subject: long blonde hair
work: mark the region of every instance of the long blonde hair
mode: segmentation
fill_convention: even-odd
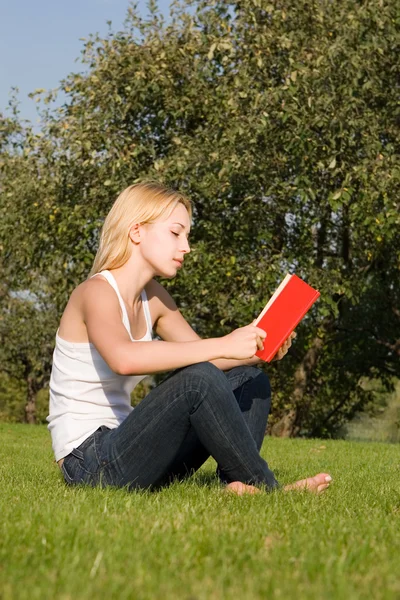
[[[131,185],[120,194],[106,217],[101,233],[99,246],[89,277],[102,270],[119,268],[125,264],[130,257],[131,251],[129,232],[131,227],[136,223],[151,223],[156,221],[161,217],[168,218],[178,204],[183,204],[192,218],[192,207],[189,199],[179,192],[168,188],[156,182],[149,181]]]

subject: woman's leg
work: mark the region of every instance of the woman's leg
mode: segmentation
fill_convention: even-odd
[[[264,438],[271,404],[271,389],[268,376],[257,368],[248,366],[246,367],[237,367],[225,373],[231,386],[246,423],[256,443],[258,450],[260,451]]]
[[[243,416],[245,422],[256,444],[258,451],[260,451],[264,438],[271,401],[271,391],[268,376],[255,367],[245,366],[234,368],[224,374],[227,378]],[[159,483],[159,485],[165,484],[175,479],[181,480],[197,471],[211,455],[200,441],[194,428],[192,426],[168,471]],[[218,466],[217,473],[222,481],[226,482],[227,478]]]
[[[277,483],[267,464],[259,455],[259,447],[262,441],[259,426],[257,442],[251,433],[226,375],[210,363],[201,363],[180,370],[152,390],[119,427],[103,435],[97,451],[102,467],[105,483],[134,488],[146,488],[158,484],[168,474],[180,450],[193,430],[207,453],[215,458],[227,481],[264,484],[271,488],[276,487]]]

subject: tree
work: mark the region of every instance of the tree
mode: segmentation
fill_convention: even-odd
[[[275,1],[246,0],[234,2],[206,1],[180,3],[170,24],[165,24],[152,3],[150,17],[143,21],[131,6],[124,31],[87,40],[82,54],[86,72],[71,74],[60,86],[69,99],[62,108],[45,112],[41,136],[26,132],[22,150],[7,153],[6,162],[12,177],[4,183],[1,202],[7,222],[0,224],[0,238],[13,262],[12,288],[47,289],[57,310],[61,310],[72,288],[88,274],[103,219],[118,191],[138,179],[157,179],[187,192],[194,202],[193,253],[179,278],[167,284],[189,321],[201,335],[221,335],[252,320],[287,270],[294,271],[321,290],[321,300],[301,326],[291,357],[268,369],[276,391],[276,431],[286,434],[329,434],[370,399],[360,384],[363,378],[379,375],[389,384],[393,375],[399,375],[398,347],[400,324],[396,311],[399,304],[399,167],[395,150],[399,142],[398,119],[399,35],[395,2],[345,0],[339,4],[323,0]]]
[[[0,362],[2,371],[14,380],[25,382],[26,390],[26,399],[24,420],[28,423],[32,424],[36,422],[36,399],[39,391],[48,385],[51,365],[52,352],[55,328],[57,322],[54,318],[54,313],[45,306],[31,300],[10,296],[6,298],[2,296],[2,309],[0,317]]]

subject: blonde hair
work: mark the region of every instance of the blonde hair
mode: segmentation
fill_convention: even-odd
[[[183,204],[192,218],[192,209],[190,200],[181,193],[166,187],[156,182],[149,181],[132,185],[125,189],[117,198],[106,218],[101,233],[100,242],[89,277],[102,270],[119,268],[125,264],[130,257],[131,251],[129,232],[134,223],[151,223],[156,221],[161,217],[168,218],[178,204]]]

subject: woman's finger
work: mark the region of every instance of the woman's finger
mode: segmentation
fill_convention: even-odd
[[[258,350],[263,350],[263,342],[261,338],[257,335],[256,339],[257,347]]]
[[[256,326],[254,326],[256,330],[257,336],[259,336],[262,340],[266,338],[267,334],[264,330]]]

